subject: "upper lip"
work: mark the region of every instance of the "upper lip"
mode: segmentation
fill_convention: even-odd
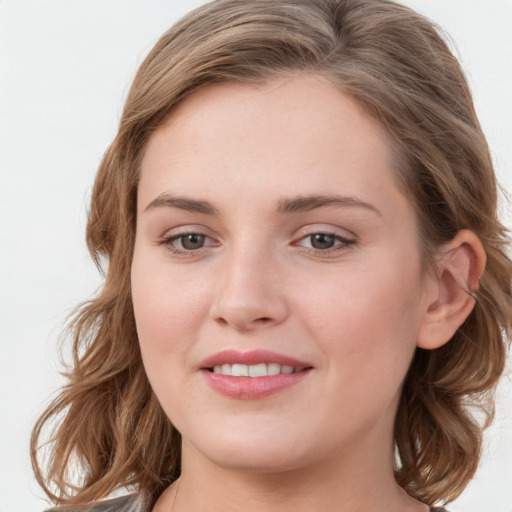
[[[291,366],[295,368],[302,368],[311,367],[311,364],[286,355],[266,350],[254,350],[243,352],[232,350],[225,350],[214,354],[203,360],[200,365],[200,369],[211,368],[217,365],[228,364],[238,364],[253,365],[265,363],[278,363],[276,364]]]

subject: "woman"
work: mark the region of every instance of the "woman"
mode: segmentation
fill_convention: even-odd
[[[380,510],[423,511],[457,497],[478,466],[482,429],[466,407],[474,403],[492,417],[491,394],[502,372],[510,326],[512,265],[505,252],[508,241],[496,215],[496,185],[490,157],[461,68],[429,22],[410,10],[386,0],[244,2],[220,0],[197,9],[164,35],[141,66],[128,97],[118,133],[99,169],[93,194],[87,238],[95,262],[109,261],[101,294],[80,309],[73,323],[75,362],[68,385],[36,424],[33,437],[34,464],[39,481],[58,505],[95,510],[284,510]],[[50,462],[44,473],[36,458],[43,427],[62,414],[50,446]],[[134,495],[92,505],[120,487],[134,487]],[[72,459],[81,469],[81,482],[69,480]]]

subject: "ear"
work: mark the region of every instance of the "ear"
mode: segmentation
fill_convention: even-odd
[[[453,240],[443,246],[439,252],[437,263],[437,271],[428,277],[425,307],[416,346],[426,349],[435,349],[448,342],[470,314],[475,304],[472,294],[477,289],[486,264],[486,255],[480,239],[470,230],[460,230]]]

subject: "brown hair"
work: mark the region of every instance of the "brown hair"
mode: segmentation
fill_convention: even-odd
[[[87,231],[88,247],[97,265],[108,264],[101,293],[80,308],[69,327],[73,337],[73,362],[67,373],[68,383],[36,423],[32,439],[32,457],[37,479],[51,498],[58,504],[86,503],[105,496],[118,487],[132,486],[155,498],[180,473],[180,436],[161,409],[146,378],[139,350],[130,292],[130,270],[134,239],[139,162],[150,135],[182,100],[206,85],[230,80],[254,85],[291,72],[320,73],[353,97],[387,129],[398,155],[398,180],[416,208],[420,227],[420,242],[426,265],[434,265],[432,254],[461,229],[470,229],[483,241],[488,263],[476,295],[476,308],[447,345],[433,351],[418,349],[407,376],[396,418],[396,480],[412,496],[428,504],[452,500],[460,494],[476,470],[480,454],[483,427],[473,417],[470,406],[480,406],[491,420],[493,407],[492,393],[504,367],[507,335],[512,331],[512,263],[506,254],[506,231],[497,218],[497,187],[488,147],[475,113],[469,88],[459,64],[431,22],[413,11],[388,0],[218,0],[194,10],[163,35],[139,69],[128,96],[116,138],[107,151],[99,169],[93,191]],[[38,460],[40,438],[55,419],[59,420],[43,448],[45,472]],[[81,480],[75,483],[70,474],[70,468],[79,467]]]

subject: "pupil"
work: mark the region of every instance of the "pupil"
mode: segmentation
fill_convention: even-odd
[[[203,235],[195,234],[191,234],[184,236],[182,240],[182,245],[184,249],[190,250],[197,249],[202,247],[204,243],[204,237]]]
[[[313,248],[318,249],[328,249],[333,247],[335,239],[334,235],[322,234],[316,234],[311,236],[311,244]]]

